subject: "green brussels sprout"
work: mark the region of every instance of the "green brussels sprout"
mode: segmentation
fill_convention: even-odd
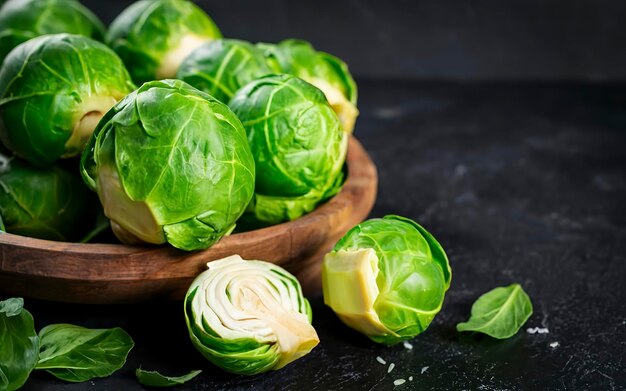
[[[80,178],[57,166],[39,169],[16,157],[9,157],[0,152],[0,222],[4,222],[3,231],[19,235],[58,241],[73,241],[79,239],[84,233],[84,228],[90,224],[94,217],[90,202],[92,193],[85,187]]]
[[[311,307],[303,294],[298,280],[284,269],[268,262],[244,260],[238,255],[207,263],[208,270],[200,274],[192,283],[187,292],[184,302],[184,313],[191,341],[204,357],[219,367],[231,373],[250,375],[279,369],[310,352],[320,341],[311,323]]]
[[[183,59],[201,45],[208,41],[221,37],[221,33],[213,21],[201,8],[189,1],[183,0],[144,0],[136,2],[124,10],[112,23],[107,33],[106,40],[110,47],[117,52],[127,66],[136,83],[141,83],[152,80],[170,78],[174,78]]]
[[[146,83],[123,99],[109,111],[98,125],[81,157],[81,171],[88,186],[97,192],[116,237],[127,244],[144,242],[158,244],[168,242],[179,249],[192,250],[207,248],[234,229],[235,222],[244,211],[254,192],[254,162],[241,122],[226,105],[179,80],[164,80]]]
[[[432,235],[412,220],[397,216],[386,216],[381,219],[371,219],[352,228],[335,246],[332,252],[325,256],[322,271],[322,279],[324,300],[346,325],[361,332],[377,343],[389,345],[414,337],[425,330],[440,310],[451,279],[451,271],[445,251]]]
[[[66,33],[75,34],[90,37],[101,41],[104,37],[105,28],[99,19],[78,1],[74,0],[8,0],[0,10],[0,62],[16,46],[28,40],[45,34]]]
[[[275,72],[292,74],[314,85],[324,92],[331,106],[337,114],[345,131],[351,134],[354,128],[355,122],[359,113],[357,107],[357,86],[347,66],[342,60],[327,53],[316,51],[307,41],[289,39],[276,44],[261,43],[257,45],[263,50],[269,64]]]
[[[134,88],[129,75],[119,57],[104,44],[82,36],[63,34],[53,34],[32,39],[18,46],[7,56],[0,71],[0,137],[6,146],[20,156],[38,166],[46,166],[61,157],[71,157],[80,153],[99,120],[114,104]]]
[[[178,78],[226,103],[230,100],[236,91],[249,82],[267,74],[273,73],[267,64],[262,52],[255,46],[248,42],[232,39],[218,39],[201,46],[185,58],[178,71]]]
[[[251,226],[262,226],[293,220],[311,211],[320,203],[338,192],[343,184],[344,175],[343,168],[346,156],[348,137],[341,129],[338,118],[328,104],[322,92],[309,83],[290,75],[269,75],[250,82],[236,93],[229,105],[241,120],[246,130],[256,165],[255,197],[248,207],[242,223]]]

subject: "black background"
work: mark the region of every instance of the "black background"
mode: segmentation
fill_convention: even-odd
[[[79,306],[26,299],[26,307],[32,312],[38,329],[50,323],[67,322],[90,327],[124,327],[137,342],[124,368],[111,377],[77,385],[60,382],[42,372],[33,374],[24,390],[99,390],[142,389],[132,374],[139,365],[175,376],[196,368],[205,372],[179,389],[294,390],[389,390],[396,378],[415,378],[396,390],[626,390],[626,258],[626,85],[619,83],[626,74],[624,2],[598,1],[481,1],[294,2],[270,1],[201,2],[227,36],[264,42],[299,36],[347,60],[360,86],[360,115],[355,132],[378,166],[380,186],[372,217],[393,213],[416,219],[438,238],[448,253],[454,275],[443,309],[426,332],[411,341],[413,348],[378,346],[342,325],[318,297],[311,297],[315,326],[322,342],[312,353],[279,371],[253,377],[231,376],[212,367],[189,343],[180,302],[156,302],[124,306]],[[522,283],[533,301],[535,312],[521,332],[504,342],[478,335],[456,333],[454,326],[468,317],[472,302],[483,292],[514,282]],[[128,2],[84,1],[107,22]],[[549,327],[549,334],[528,334],[526,327]],[[391,373],[375,360],[378,355],[396,366]]]
[[[389,0],[383,1],[361,0],[262,0],[199,0],[198,4],[204,8],[219,26],[225,36],[249,40],[274,42],[291,37],[309,39],[317,48],[336,54],[346,61],[357,77],[409,79],[499,80],[626,80],[626,30],[623,25],[626,15],[626,2],[613,0],[481,0],[465,1]],[[108,24],[130,2],[126,0],[82,0]]]

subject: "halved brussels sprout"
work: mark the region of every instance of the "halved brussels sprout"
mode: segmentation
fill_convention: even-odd
[[[182,250],[193,250],[207,248],[234,229],[235,222],[244,211],[254,192],[254,163],[241,122],[226,105],[179,80],[163,80],[145,83],[112,108],[98,125],[82,156],[81,171],[87,184],[98,193],[116,236],[125,243],[169,243]]]
[[[226,103],[230,100],[236,91],[249,82],[262,76],[273,73],[267,64],[262,52],[255,46],[248,42],[232,39],[218,39],[201,46],[184,59],[178,72],[178,78]]]
[[[338,192],[343,184],[343,168],[347,150],[348,136],[341,128],[338,118],[328,104],[322,92],[311,84],[291,75],[268,75],[251,82],[237,92],[229,105],[241,120],[246,130],[256,165],[256,178],[255,195],[242,222],[248,226],[269,225],[295,219],[311,211],[320,203]]]
[[[38,166],[46,166],[61,157],[71,157],[80,153],[99,120],[114,104],[134,88],[129,75],[119,57],[110,49],[101,43],[86,37],[66,34],[53,34],[32,39],[16,47],[6,58],[0,72],[0,136],[7,147],[23,158]]]
[[[78,1],[74,0],[8,0],[0,10],[0,62],[16,46],[28,40],[45,34],[66,33],[81,35],[93,38],[97,40],[103,40],[105,28],[98,18]]]
[[[221,32],[209,16],[200,8],[192,2],[184,0],[143,0],[136,2],[124,10],[112,23],[107,33],[106,40],[110,47],[117,52],[129,69],[134,81],[138,83],[159,79],[174,78],[183,59],[194,50],[206,42],[221,37]]]
[[[86,227],[90,226],[96,212],[90,208],[92,199],[90,191],[85,187],[80,178],[57,166],[41,169],[35,167],[16,157],[11,157],[0,153],[0,221],[4,222],[4,231],[19,235],[44,239],[62,241],[72,241],[77,240],[85,234]]]
[[[412,220],[397,216],[386,216],[381,219],[368,220],[352,228],[335,246],[333,251],[325,256],[322,271],[324,302],[332,308],[346,325],[359,331],[378,343],[389,345],[414,337],[425,330],[440,310],[451,279],[451,270],[444,250],[431,234]]]
[[[357,107],[357,86],[349,71],[347,66],[342,60],[327,53],[316,51],[309,42],[293,39],[289,39],[276,44],[259,43],[258,45],[263,51],[270,66],[278,73],[285,73],[294,75],[314,85],[324,92],[331,106],[337,114],[345,131],[351,134],[354,128],[355,122],[359,113]]]
[[[303,296],[298,280],[284,269],[271,263],[253,260],[247,261],[236,255],[207,263],[208,270],[200,274],[193,282],[187,292],[184,303],[185,318],[192,343],[203,356],[219,367],[231,373],[251,375],[278,369],[307,354],[320,342],[311,322],[312,313],[309,303]]]

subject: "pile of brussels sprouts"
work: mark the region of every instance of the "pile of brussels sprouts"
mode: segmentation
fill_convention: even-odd
[[[333,56],[316,50],[305,41],[287,40],[273,45],[222,38],[219,28],[205,12],[188,0],[141,0],[130,5],[107,28],[77,0],[8,0],[0,11],[0,138],[5,149],[0,150],[0,228],[4,231],[38,238],[67,241],[101,240],[109,225],[119,241],[131,244],[169,244],[183,250],[204,250],[235,230],[248,230],[297,219],[339,192],[344,181],[348,140],[358,114],[356,86],[345,63]]]
[[[217,25],[198,7],[188,0],[141,0],[126,8],[106,30],[100,21],[76,0],[8,0],[0,10],[0,140],[0,227],[3,231],[40,238],[65,241],[90,240],[110,225],[115,236],[124,243],[166,243],[183,250],[206,249],[236,228],[250,229],[297,219],[337,193],[343,184],[348,140],[358,115],[356,86],[344,62],[299,39],[272,44],[223,39]],[[440,310],[451,280],[451,269],[443,248],[422,226],[398,215],[369,220],[351,229],[324,258],[322,276],[324,300],[345,324],[381,344],[392,345],[423,333]],[[206,358],[229,373],[254,374],[281,368],[309,352],[320,342],[311,322],[312,312],[296,278],[276,264],[233,256],[209,263],[188,289],[183,306],[191,342]],[[518,285],[485,295],[460,330],[479,330],[501,338],[513,335],[533,310]],[[151,383],[163,381],[157,373],[139,373]]]

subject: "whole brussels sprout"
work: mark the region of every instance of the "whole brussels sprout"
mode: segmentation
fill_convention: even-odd
[[[337,114],[345,131],[351,134],[354,128],[355,122],[359,113],[357,107],[357,86],[347,66],[342,60],[327,53],[316,51],[309,42],[293,39],[289,39],[276,44],[259,43],[259,48],[263,50],[269,64],[277,73],[285,73],[294,75],[314,85],[324,92],[331,106]]]
[[[262,52],[255,46],[248,42],[232,39],[218,39],[201,46],[185,58],[178,71],[178,78],[226,103],[230,100],[236,91],[249,82],[267,74],[273,73],[267,64]]]
[[[91,193],[78,177],[57,166],[41,169],[35,167],[16,157],[9,157],[0,152],[0,221],[4,222],[4,231],[15,234],[43,239],[62,241],[74,241],[84,235],[84,231],[92,222],[95,213],[90,207]]]
[[[338,192],[343,184],[343,168],[346,156],[348,137],[341,129],[338,118],[328,104],[322,92],[307,82],[290,75],[268,75],[251,82],[237,92],[229,105],[241,120],[246,130],[256,165],[255,197],[248,208],[242,223],[251,226],[269,225],[295,219],[311,211],[320,203]]]
[[[18,45],[28,40],[45,34],[66,33],[81,35],[93,38],[97,40],[103,40],[105,28],[99,19],[77,0],[8,0],[0,10],[0,63],[11,50]]]
[[[254,192],[254,163],[241,122],[226,105],[179,80],[164,80],[145,83],[112,108],[98,125],[82,156],[81,171],[87,184],[98,193],[116,236],[125,243],[145,242],[157,244],[168,242],[183,251],[207,248],[234,229],[235,223],[245,209]]]
[[[231,373],[250,375],[278,369],[307,354],[320,342],[311,322],[311,308],[308,301],[303,296],[298,280],[281,267],[262,261],[247,261],[236,255],[207,263],[208,270],[200,274],[189,287],[184,302],[185,318],[192,343],[203,356],[219,367]]]
[[[60,157],[71,157],[80,153],[99,120],[114,104],[134,88],[127,71],[118,56],[104,44],[83,36],[63,34],[53,34],[32,39],[18,46],[7,56],[0,71],[0,137],[6,146],[20,156],[38,166],[48,165]]]
[[[192,2],[184,0],[144,0],[136,2],[124,10],[112,23],[107,33],[106,40],[109,46],[115,50],[127,66],[136,83],[141,83],[152,80],[170,78],[174,78],[183,59],[201,45],[208,41],[221,37],[221,32],[209,16],[200,8]]]
[[[324,302],[332,308],[346,325],[359,331],[378,343],[389,345],[414,337],[425,330],[440,310],[451,279],[451,270],[444,250],[431,234],[412,220],[397,216],[386,216],[381,219],[370,219],[351,229],[336,245],[333,251],[325,256],[322,271]]]

